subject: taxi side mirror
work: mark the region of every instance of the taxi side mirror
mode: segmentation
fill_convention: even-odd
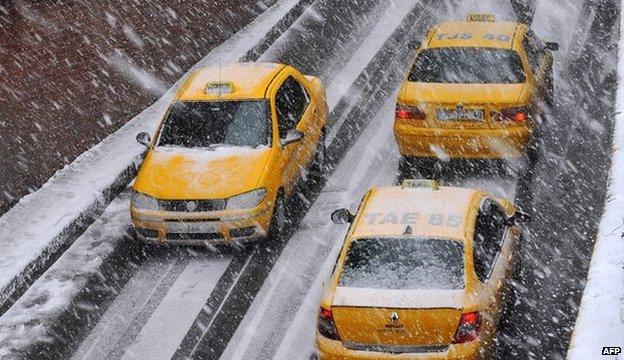
[[[546,42],[545,45],[546,49],[553,51],[558,51],[560,47],[560,45],[558,43],[554,42]]]
[[[147,147],[149,147],[151,143],[151,138],[149,134],[150,133],[142,132],[138,134],[137,133],[136,140],[137,142]]]
[[[531,218],[529,214],[520,211],[516,211],[512,217],[508,218],[508,225],[511,226],[515,226],[524,225],[530,222]]]
[[[341,209],[335,210],[331,215],[331,219],[333,223],[338,224],[343,224],[350,223],[354,220],[355,216],[347,209],[343,208]]]
[[[280,140],[280,144],[282,148],[289,145],[300,141],[304,138],[304,134],[301,131],[297,130],[290,130],[286,133],[285,138]]]

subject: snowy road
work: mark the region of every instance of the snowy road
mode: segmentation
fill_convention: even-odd
[[[323,282],[328,275],[346,228],[329,223],[329,215],[336,207],[355,206],[368,187],[396,184],[399,158],[392,133],[393,108],[396,90],[416,42],[431,24],[449,18],[462,18],[466,12],[478,10],[494,12],[500,18],[514,18],[513,9],[505,2],[465,2],[459,5],[425,1],[355,1],[337,12],[329,0],[318,0],[276,41],[258,59],[290,63],[311,74],[319,74],[328,86],[328,101],[333,110],[329,149],[334,166],[324,185],[303,187],[301,195],[290,200],[291,222],[289,239],[245,250],[221,249],[220,253],[193,248],[158,248],[143,252],[120,234],[110,240],[106,228],[113,226],[123,233],[130,225],[126,212],[127,193],[118,198],[74,246],[103,238],[122,245],[106,260],[115,265],[113,271],[90,280],[93,287],[111,289],[102,296],[90,296],[78,305],[81,319],[63,324],[64,329],[50,345],[42,345],[31,352],[40,355],[50,349],[75,359],[168,359],[172,358],[233,359],[307,359],[313,354],[313,338],[318,302]],[[596,5],[538,1],[532,25],[541,37],[563,44],[556,58],[557,104],[546,111],[540,158],[533,178],[471,168],[456,162],[439,174],[443,183],[480,188],[510,199],[533,215],[522,249],[521,300],[505,316],[497,341],[497,359],[564,359],[579,302],[604,201],[609,160],[615,82],[615,55],[618,32],[619,4],[607,2]]]

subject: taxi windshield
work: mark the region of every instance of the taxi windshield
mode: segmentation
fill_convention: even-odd
[[[267,102],[263,101],[230,101],[216,102],[194,101],[178,101],[173,104],[164,122],[158,145],[163,146],[176,146],[188,148],[208,148],[218,146],[257,147],[270,144],[270,123],[267,114]]]
[[[526,78],[520,58],[515,51],[507,49],[467,47],[446,47],[444,48],[435,48],[423,50],[418,56],[407,80],[412,82],[435,83],[491,84],[495,83],[502,84],[523,83]]]
[[[350,246],[339,285],[345,287],[400,290],[460,289],[464,288],[464,264],[463,257],[464,251],[463,244],[456,241],[432,239],[397,238],[368,238],[355,240]]]

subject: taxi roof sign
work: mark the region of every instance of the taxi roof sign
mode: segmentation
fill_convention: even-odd
[[[468,22],[495,22],[495,17],[493,14],[485,13],[470,13],[472,14],[468,14],[467,19]]]
[[[233,83],[229,82],[211,82],[213,83],[208,83],[206,87],[206,94],[216,95],[229,94],[233,93],[234,91],[234,87]]]
[[[407,179],[402,182],[402,188],[412,188],[410,189],[419,188],[425,188],[435,190],[439,190],[440,186],[440,184],[435,180],[425,180]]]

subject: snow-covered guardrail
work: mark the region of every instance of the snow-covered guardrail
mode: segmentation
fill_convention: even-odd
[[[0,310],[4,311],[43,270],[97,217],[114,197],[127,186],[134,176],[145,149],[135,141],[136,133],[143,131],[152,131],[183,80],[185,75],[157,101],[99,144],[84,153],[69,165],[59,171],[37,191],[25,197],[0,218]],[[312,2],[307,0],[281,0],[262,14],[255,20],[196,64],[194,68],[218,62],[233,62],[245,58],[260,48],[265,47],[281,35],[282,26],[288,27],[299,15],[305,5]]]
[[[615,125],[613,134],[612,157],[609,190],[597,239],[595,243],[586,286],[584,291],[568,353],[568,359],[574,360],[597,359],[605,355],[614,355],[624,347],[624,185],[624,35],[621,32],[619,45],[618,86],[616,101]],[[620,18],[620,29],[624,28],[624,21]]]

